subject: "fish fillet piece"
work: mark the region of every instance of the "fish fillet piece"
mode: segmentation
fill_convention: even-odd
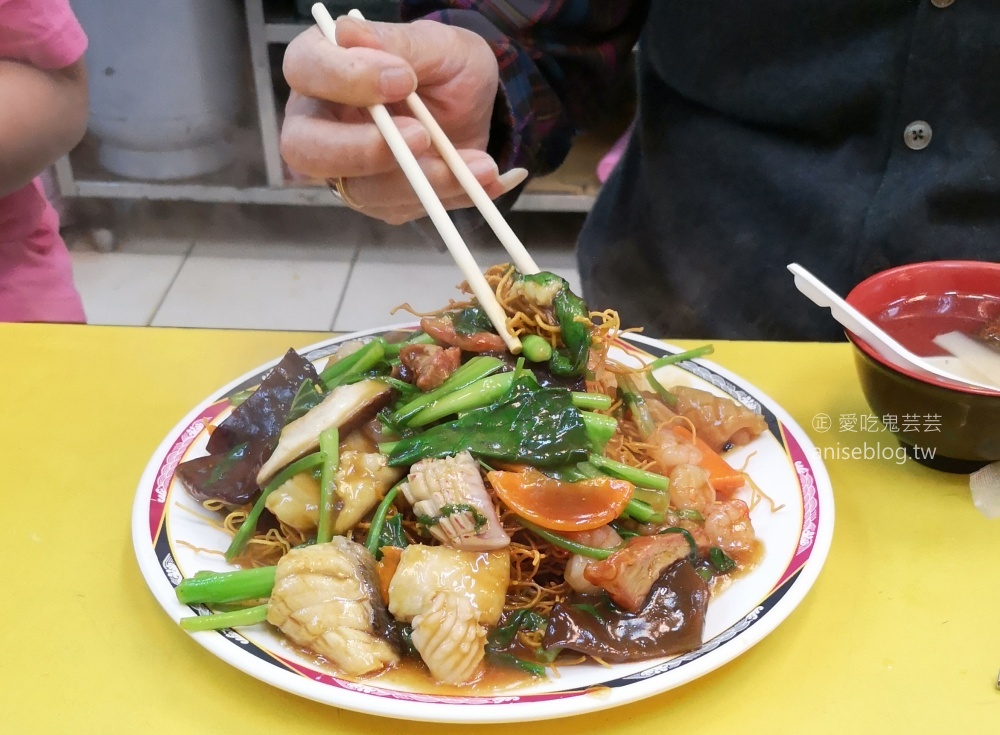
[[[364,546],[340,537],[335,537],[331,542],[293,549],[278,562],[274,587],[269,603],[267,619],[294,642],[330,660],[346,674],[356,676],[375,672],[399,662],[401,642],[378,592],[376,562]]]

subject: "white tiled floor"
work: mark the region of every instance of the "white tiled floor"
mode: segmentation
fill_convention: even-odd
[[[461,296],[455,288],[463,279],[434,233],[413,225],[390,227],[343,208],[287,207],[149,202],[127,207],[85,207],[66,236],[72,252],[74,274],[91,324],[103,324],[323,331],[350,331],[414,320],[406,311],[391,315],[390,309],[407,302],[417,311],[432,311]],[[542,268],[561,274],[580,292],[573,247],[583,216],[572,214],[514,213],[509,221]],[[486,227],[464,232],[481,266],[509,260]],[[108,226],[115,234],[115,250],[107,253],[96,252],[88,235],[92,225]]]

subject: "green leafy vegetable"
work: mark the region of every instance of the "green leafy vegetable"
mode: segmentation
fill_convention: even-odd
[[[304,415],[323,400],[324,396],[317,388],[313,380],[307,377],[300,385],[294,397],[290,408],[285,420],[285,425],[291,423]]]
[[[574,392],[572,393],[574,405],[582,410],[607,410],[613,405],[613,401],[611,397],[600,393]]]
[[[736,567],[736,562],[726,554],[721,548],[713,546],[709,551],[709,559],[715,571],[720,574],[727,573]]]
[[[541,388],[527,375],[512,386],[510,392],[491,405],[469,411],[457,419],[432,427],[420,434],[402,439],[392,445],[388,461],[391,466],[409,465],[423,458],[451,456],[466,450],[476,456],[530,464],[541,467],[557,467],[585,460],[589,452],[590,443],[583,413],[573,406],[570,391],[559,388]]]
[[[576,603],[571,606],[574,607],[595,617],[599,623],[603,625],[605,621],[596,606],[586,603]]]
[[[500,664],[514,667],[536,676],[542,676],[545,672],[544,667],[536,663],[523,660],[504,650],[513,643],[519,630],[534,631],[543,628],[548,623],[546,618],[528,609],[522,609],[507,617],[502,625],[493,630],[488,637],[486,646],[487,654],[493,662]]]
[[[665,366],[674,364],[685,361],[694,359],[714,353],[714,346],[710,344],[703,346],[672,355],[667,355],[657,359],[647,365],[645,369],[650,372]]]
[[[623,515],[640,523],[661,523],[665,520],[664,514],[656,512],[649,504],[644,501],[634,497],[629,500]]]
[[[466,503],[458,503],[456,504],[448,504],[441,506],[441,512],[435,516],[431,516],[421,515],[417,517],[418,522],[427,527],[435,525],[445,518],[458,513],[468,512],[473,516],[474,522],[474,529],[476,533],[489,522],[476,507]]]
[[[521,670],[534,676],[540,677],[545,675],[545,667],[539,664],[518,658],[507,652],[491,652],[487,652],[491,660],[498,664],[510,666]]]
[[[484,377],[439,399],[429,406],[421,410],[407,421],[409,427],[419,427],[432,423],[448,416],[489,405],[506,394],[515,380],[516,372],[505,372]]]
[[[379,549],[386,546],[391,546],[399,548],[406,548],[408,545],[408,541],[403,524],[403,515],[397,514],[388,519],[383,526],[379,536]],[[375,555],[377,559],[381,559],[381,550]]]
[[[542,272],[535,274],[520,275],[520,280],[546,289],[557,283],[562,286],[553,299],[552,305],[565,348],[554,351],[549,362],[549,369],[555,375],[561,377],[575,377],[582,374],[587,364],[591,340],[590,329],[589,310],[585,302],[573,293],[565,279],[549,272]]]
[[[619,389],[625,402],[629,407],[636,425],[642,437],[647,438],[653,433],[656,427],[648,407],[635,384],[629,376],[621,374],[618,378]]]
[[[653,375],[653,371],[661,367],[681,362],[711,354],[715,350],[711,344],[673,355],[667,355],[648,364],[645,369],[647,373],[646,377],[648,382],[661,400],[668,406],[675,406],[678,397],[671,393],[658,382]]]
[[[488,315],[481,307],[474,306],[462,310],[452,315],[452,323],[457,334],[471,335],[483,332],[496,332]]]
[[[541,629],[547,624],[547,618],[529,609],[521,609],[506,617],[504,623],[493,630],[487,638],[487,646],[494,648],[504,648],[513,642],[519,630],[534,631]]]

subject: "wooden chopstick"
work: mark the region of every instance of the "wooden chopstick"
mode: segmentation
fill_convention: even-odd
[[[508,328],[506,315],[467,246],[413,155],[384,105],[369,106],[368,110],[414,190],[419,200],[447,246],[452,256],[496,330],[512,353],[519,354],[521,350],[521,342]],[[323,3],[315,3],[310,9],[321,31],[328,41],[336,45],[336,23]]]
[[[499,240],[511,257],[518,271],[524,274],[538,273],[540,269],[487,193],[471,171],[448,137],[416,92],[412,92],[406,99],[408,106],[430,135],[432,142],[476,207],[493,230]],[[364,20],[363,14],[356,8],[348,12],[349,17]]]

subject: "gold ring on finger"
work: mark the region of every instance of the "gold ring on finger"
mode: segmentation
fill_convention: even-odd
[[[351,208],[359,211],[363,209],[362,205],[350,197],[346,191],[344,181],[342,177],[337,177],[332,179],[327,179],[327,183],[332,193],[346,205]]]

